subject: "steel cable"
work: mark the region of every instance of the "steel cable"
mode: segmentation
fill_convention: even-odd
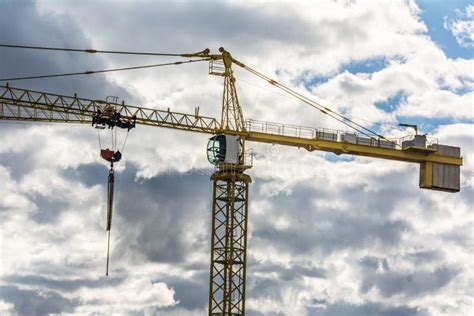
[[[101,73],[114,72],[122,71],[133,70],[148,68],[153,68],[165,66],[186,64],[188,63],[192,63],[209,60],[209,58],[202,58],[204,59],[191,60],[174,62],[157,64],[129,67],[108,69],[95,71],[76,72],[45,75],[31,76],[19,77],[5,78],[1,78],[0,81],[15,81],[33,79],[41,79],[46,78],[61,77],[83,75],[88,75]]]

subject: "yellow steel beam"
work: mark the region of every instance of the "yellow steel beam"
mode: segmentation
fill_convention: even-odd
[[[213,134],[219,127],[219,123],[214,118],[197,115],[139,107],[122,104],[111,104],[103,101],[84,99],[75,97],[59,95],[35,91],[0,86],[0,119],[7,120],[49,122],[74,123],[83,123],[90,124],[94,115],[107,104],[113,106],[116,112],[120,113],[124,119],[130,119],[135,116],[137,124],[171,128]]]
[[[343,142],[318,139],[314,139],[306,138],[255,132],[249,132],[243,135],[247,141],[251,141],[263,143],[269,143],[304,148],[311,151],[316,150],[331,152],[338,154],[347,154],[371,157],[409,162],[431,162],[442,163],[462,166],[462,158],[439,155],[435,153],[428,153],[412,152],[404,150],[362,145]]]

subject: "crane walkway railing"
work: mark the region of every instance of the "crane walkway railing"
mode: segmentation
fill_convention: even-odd
[[[389,140],[378,137],[369,137],[361,136],[351,132],[346,132],[339,130],[322,128],[318,128],[303,126],[270,122],[249,119],[245,121],[245,127],[247,131],[286,136],[311,139],[317,139],[341,142],[345,142],[354,144],[385,148],[402,149],[402,142],[414,137],[414,135],[405,137],[401,139],[391,139]],[[438,143],[436,138],[430,138],[427,142],[427,146],[431,146]]]
[[[254,132],[259,132],[269,134],[281,135],[286,136],[306,138],[311,139],[323,137],[329,140],[338,140],[338,136],[341,132],[341,131],[330,129],[309,127],[303,126],[270,122],[256,120],[250,119],[245,120],[245,127],[247,131]]]

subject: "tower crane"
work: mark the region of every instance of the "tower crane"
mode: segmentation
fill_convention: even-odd
[[[216,54],[210,54],[209,49],[193,54],[180,54],[176,56],[209,61],[209,74],[221,76],[225,79],[220,120],[197,113],[191,114],[133,106],[122,103],[101,101],[16,88],[9,85],[0,86],[0,120],[96,124],[107,124],[100,115],[105,107],[111,109],[123,127],[129,129],[136,124],[175,129],[211,135],[207,148],[208,160],[217,167],[211,177],[213,187],[209,297],[208,315],[245,315],[248,213],[249,189],[251,178],[245,171],[253,166],[246,156],[246,142],[268,143],[320,151],[370,157],[420,164],[419,183],[420,188],[457,193],[460,189],[460,167],[463,161],[458,147],[443,145],[425,135],[416,135],[394,141],[377,134],[264,75],[235,59],[223,48]],[[245,120],[238,99],[233,64],[244,69],[322,112],[357,130],[359,134],[324,129],[251,120]],[[102,52],[94,50],[74,50],[89,53]]]

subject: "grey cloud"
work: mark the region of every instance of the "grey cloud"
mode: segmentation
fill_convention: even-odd
[[[362,267],[367,269],[374,270],[381,270],[386,271],[390,270],[390,268],[388,262],[386,258],[379,258],[371,256],[366,256],[361,259],[359,263]]]
[[[450,231],[443,234],[442,235],[443,240],[450,243],[469,249],[473,249],[474,245],[474,237],[472,227],[472,225],[468,224],[463,224]]]
[[[347,92],[348,94],[355,95],[360,94],[367,89],[361,82],[363,81],[359,79],[359,81],[355,78],[351,76],[346,75],[339,83],[341,90]],[[347,69],[344,73],[348,74]]]
[[[283,301],[284,292],[285,288],[292,285],[281,280],[273,277],[266,277],[253,275],[252,277],[248,277],[247,282],[248,294],[247,292],[248,297],[251,297],[255,299],[264,297],[273,299],[277,301]]]
[[[23,276],[19,275],[13,275],[4,277],[4,281],[8,282],[12,284],[22,285],[37,286],[43,289],[65,292],[72,292],[82,287],[89,288],[97,288],[107,286],[116,286],[122,283],[125,279],[113,276],[109,277],[101,277],[94,279],[81,278],[75,279],[64,279],[50,278],[38,275],[27,275]]]
[[[426,316],[428,315],[424,309],[419,307],[397,306],[390,306],[375,302],[368,302],[361,304],[355,304],[344,301],[338,301],[334,303],[328,303],[326,299],[322,298],[313,298],[306,303],[306,314],[318,316],[375,316]],[[282,301],[285,287],[293,287],[296,285],[286,284],[278,280],[270,278],[254,277],[249,284],[249,295],[254,298],[261,298],[263,297],[277,301]],[[284,313],[277,313],[273,312],[267,313],[261,313],[255,310],[248,310],[253,315],[284,315]]]
[[[75,48],[86,48],[90,46],[88,41],[79,26],[71,19],[63,16],[53,15],[40,15],[37,10],[36,1],[2,1],[1,5],[2,15],[0,22],[0,42],[10,44],[49,46]],[[5,78],[34,75],[38,75],[105,69],[105,63],[99,56],[76,53],[52,52],[0,48],[0,77]],[[127,99],[128,103],[136,100],[123,89],[109,82],[101,75],[82,76],[35,80],[16,81],[10,82],[11,86],[62,94],[71,95],[77,92],[79,97],[98,99],[103,99],[108,95],[116,95]],[[1,86],[6,82],[0,82]]]
[[[70,205],[70,201],[65,200],[58,194],[53,197],[49,197],[36,193],[34,194],[30,194],[30,200],[37,206],[37,210],[32,216],[33,220],[40,224],[53,223],[61,213],[65,209]]]
[[[324,269],[318,268],[310,268],[298,265],[294,265],[290,267],[279,272],[280,277],[284,280],[291,281],[295,279],[299,279],[304,277],[317,278],[325,278],[326,276],[326,272]]]
[[[285,313],[279,312],[265,312],[265,313],[249,308],[247,310],[249,315],[258,316],[283,316],[284,314]]]
[[[151,179],[136,179],[137,170],[133,165],[127,164],[125,171],[116,174],[116,218],[120,217],[123,227],[114,226],[114,230],[121,231],[120,244],[115,246],[117,254],[112,260],[117,260],[130,249],[146,256],[147,260],[159,262],[172,262],[188,269],[196,269],[196,274],[191,280],[167,276],[163,276],[156,280],[165,282],[175,289],[175,300],[180,301],[179,306],[188,310],[204,307],[207,303],[208,277],[208,262],[187,263],[187,256],[193,252],[209,253],[209,238],[208,231],[210,216],[211,183],[207,175],[197,174],[184,175],[176,172],[160,175]],[[295,263],[288,268],[269,263],[261,264],[250,259],[248,270],[249,288],[249,295],[257,297],[261,295],[270,295],[276,284],[287,287],[292,286],[303,277],[325,278],[326,270],[311,265]],[[66,176],[88,185],[105,184],[106,170],[101,170],[101,166],[90,164],[63,172]],[[193,223],[200,223],[204,224],[205,229],[202,235],[198,235],[199,240],[189,240],[184,238],[183,229]],[[256,272],[274,272],[279,276],[277,280],[255,277]]]
[[[31,286],[41,288],[41,292],[46,292],[49,294],[45,296],[38,295],[37,291],[26,291],[20,290],[13,286],[0,287],[0,297],[9,302],[15,303],[18,312],[22,315],[42,315],[51,313],[68,312],[72,312],[74,307],[85,302],[72,301],[64,299],[59,293],[68,293],[73,292],[81,288],[91,288],[111,287],[118,286],[123,283],[124,279],[120,277],[111,276],[107,277],[101,277],[94,279],[81,278],[75,279],[55,279],[34,275],[18,276],[20,275],[6,276],[3,280],[10,284]],[[209,275],[207,270],[196,273],[191,279],[187,279],[174,276],[164,276],[155,281],[158,282],[164,282],[175,291],[174,299],[178,301],[177,308],[183,308],[188,311],[206,308],[208,299],[208,285]],[[100,305],[104,303],[97,299],[86,303]],[[175,308],[166,307],[157,310],[158,313]],[[25,304],[18,304],[18,300],[24,298]],[[139,311],[137,315],[143,315]]]
[[[170,288],[174,289],[175,293],[174,299],[178,302],[177,307],[182,308],[189,311],[206,308],[208,303],[209,279],[209,272],[208,269],[195,273],[192,278],[184,278],[173,276],[167,276],[159,280],[166,282]]]
[[[104,181],[108,173],[108,170],[106,166],[98,164],[90,164],[84,165],[84,164],[76,168],[68,168],[62,171],[62,174],[67,178],[73,181],[77,181],[83,184],[88,187],[91,187],[97,185],[104,185]]]
[[[288,267],[286,267],[268,262],[260,263],[250,260],[247,267],[248,273],[247,281],[248,297],[257,298],[269,298],[279,302],[283,300],[287,289],[292,288],[300,288],[304,277],[309,278],[315,278],[322,279],[326,278],[326,270],[324,269],[309,265],[303,265],[295,263]]]
[[[420,308],[413,308],[406,306],[393,306],[395,307],[387,306],[374,302],[369,302],[361,304],[352,304],[348,302],[340,301],[333,304],[328,305],[324,307],[313,307],[308,308],[309,315],[322,316],[362,316],[360,315],[369,316],[427,316],[428,314]]]
[[[164,277],[164,281],[176,290],[175,298],[182,303],[178,305],[190,311],[206,305],[208,280],[207,263],[186,263],[187,255],[195,251],[209,252],[207,227],[197,240],[187,240],[182,236],[183,228],[192,223],[202,223],[209,228],[211,184],[207,175],[197,174],[184,175],[176,172],[157,176],[151,179],[136,179],[137,170],[134,165],[127,164],[125,171],[117,173],[116,214],[123,226],[114,228],[121,232],[122,236],[117,247],[117,259],[124,254],[126,249],[131,249],[145,255],[149,261],[176,263],[184,267],[188,265],[200,272],[190,280]],[[376,240],[390,245],[398,240],[400,232],[409,226],[405,223],[387,221],[385,217],[390,215],[390,210],[380,210],[364,207],[358,210],[363,214],[370,211],[379,215],[373,220],[363,217],[358,219],[354,216],[341,220],[342,215],[324,210],[313,210],[309,201],[313,198],[323,197],[327,192],[319,192],[310,187],[300,185],[291,196],[278,196],[271,201],[275,206],[275,217],[291,210],[299,210],[299,215],[294,218],[295,229],[289,231],[280,231],[259,220],[252,219],[253,226],[253,240],[250,247],[257,245],[262,238],[283,249],[296,254],[318,248],[329,252],[333,250],[356,247],[361,247],[366,243]],[[302,276],[321,278],[325,277],[326,270],[296,261],[290,268],[267,263],[249,262],[248,297],[271,297],[279,301],[283,299],[283,292],[274,290],[298,286]],[[439,270],[434,276],[438,281],[434,283],[423,283],[434,275],[427,274],[417,278],[414,290],[409,290],[405,280],[406,275],[395,273],[383,280],[371,279],[371,273],[367,272],[365,280],[367,289],[374,286],[381,287],[385,295],[426,291],[429,286],[434,286],[449,282],[450,272]],[[95,164],[82,165],[76,169],[64,170],[63,175],[68,179],[80,182],[87,186],[105,185],[106,170],[103,166]],[[387,260],[377,263],[377,258],[366,257],[361,262],[368,271],[376,267],[383,267],[383,271],[390,271]],[[319,231],[313,227],[318,225],[318,217],[333,223],[329,231]],[[259,186],[262,182],[257,177],[254,189],[254,199],[267,198],[261,196]],[[260,277],[255,273],[272,272],[277,274],[278,278]],[[52,282],[50,286],[66,291],[69,285],[63,285]],[[37,279],[28,281],[39,285],[46,280]],[[394,208],[385,199],[387,209]],[[346,193],[356,195],[357,191],[352,192],[346,188]],[[355,311],[363,308],[353,306]],[[330,306],[329,311],[338,309]]]
[[[149,179],[136,179],[137,169],[132,164],[127,164],[125,171],[116,173],[115,210],[113,222],[113,229],[120,232],[119,244],[115,246],[118,257],[125,255],[129,250],[145,255],[148,260],[155,262],[180,262],[184,264],[189,254],[199,251],[209,253],[209,233],[211,209],[211,183],[207,175],[195,173],[187,175],[176,172],[165,174]],[[69,177],[73,178],[78,175],[75,179],[90,185],[101,184],[105,186],[107,171],[94,164],[80,166],[74,170],[68,170],[65,174]],[[195,228],[194,240],[189,240],[187,229]]]
[[[282,41],[289,42],[294,45],[306,43],[310,41],[317,41],[321,44],[325,42],[325,37],[318,34],[310,24],[283,12],[275,13],[271,15],[261,14],[261,10],[236,5],[212,2],[190,2],[185,5],[169,2],[145,3],[139,7],[128,4],[123,4],[119,6],[108,3],[94,4],[94,7],[100,6],[102,11],[109,15],[111,21],[115,21],[114,17],[127,16],[127,23],[113,23],[114,28],[104,27],[102,31],[109,35],[120,33],[126,38],[133,38],[136,45],[143,48],[154,49],[159,46],[169,49],[185,48],[191,51],[207,47],[216,49],[221,45],[226,46],[226,43],[233,43],[236,51],[249,51],[263,40],[270,41]],[[141,24],[150,26],[139,33],[137,29],[129,26],[134,24],[139,19]],[[87,4],[76,4],[74,9],[86,12],[89,8]],[[150,33],[155,38],[160,38],[159,42],[150,41]],[[101,22],[91,17],[95,24]],[[107,38],[113,39],[114,35]],[[229,30],[238,30],[238,32]],[[101,16],[101,20],[105,17]]]
[[[328,254],[334,251],[350,248],[355,249],[366,247],[367,245],[376,243],[381,245],[394,246],[399,242],[402,233],[410,227],[408,223],[404,221],[387,221],[382,223],[378,223],[370,220],[370,218],[353,217],[347,218],[339,218],[325,213],[325,221],[329,221],[334,228],[319,228],[317,222],[299,227],[293,227],[285,229],[278,229],[268,225],[262,227],[253,234],[254,244],[263,243],[272,245],[279,249],[297,254],[307,253],[316,250],[321,250],[324,254]],[[312,231],[309,226],[314,226]]]
[[[124,249],[133,249],[147,256],[148,260],[160,262],[172,262],[186,267],[186,258],[190,251],[201,251],[208,253],[208,241],[207,228],[199,240],[187,240],[181,235],[183,227],[192,222],[203,221],[205,227],[209,227],[210,209],[210,190],[211,184],[207,175],[170,173],[150,179],[136,179],[137,169],[132,165],[127,165],[124,172],[117,173],[117,215],[123,222],[121,244],[117,245],[119,255]],[[359,247],[362,243],[377,240],[391,244],[399,238],[399,234],[407,224],[386,222],[383,216],[380,223],[362,218],[358,220],[354,218],[340,220],[338,215],[323,211],[311,209],[310,197],[322,197],[324,193],[320,193],[309,187],[301,186],[290,196],[278,196],[271,201],[276,205],[275,214],[280,215],[285,206],[290,210],[301,208],[302,219],[294,222],[299,229],[292,230],[293,234],[302,236],[292,241],[286,231],[281,232],[259,221],[252,221],[257,224],[253,230],[255,240],[251,246],[251,250],[268,228],[274,232],[266,242],[285,246],[285,251],[294,251],[297,255],[302,251],[308,251],[314,247],[327,247],[326,251],[348,247]],[[325,278],[325,270],[295,261],[291,267],[287,268],[267,263],[249,262],[248,297],[271,297],[279,301],[283,299],[283,292],[274,290],[297,287],[302,276]],[[443,270],[412,276],[395,272],[379,279],[371,271],[380,266],[385,272],[390,270],[388,262],[374,257],[367,257],[360,262],[365,268],[364,280],[367,290],[374,286],[380,288],[384,295],[390,296],[400,292],[409,295],[437,289],[447,283],[454,274],[449,270]],[[178,305],[189,311],[205,306],[207,298],[207,287],[208,281],[207,262],[203,263],[193,263],[189,266],[201,271],[192,279],[162,278],[176,291],[175,298],[182,303]],[[105,184],[106,170],[102,165],[90,164],[62,172],[65,177],[91,186]],[[71,284],[52,282],[39,278],[22,279],[17,277],[14,281],[39,285],[48,283],[51,288],[66,291],[82,283]],[[319,217],[334,223],[336,230],[316,233],[311,221]],[[379,309],[382,315],[399,315],[395,312],[405,311],[417,316],[414,309]],[[314,309],[314,313],[344,312],[344,308],[331,306],[324,310]],[[372,312],[374,306],[351,306],[345,310],[364,311]],[[255,274],[259,272],[275,272],[279,278],[260,277]],[[261,198],[258,187],[260,181],[256,178],[255,199]],[[314,241],[319,239],[327,241],[325,245],[314,246]],[[378,212],[388,217],[387,210]],[[391,224],[394,231],[387,235]],[[191,202],[182,201],[183,195]],[[352,240],[351,236],[358,236],[356,241]],[[360,235],[367,235],[367,241]],[[337,236],[331,239],[327,235]],[[360,210],[362,214],[368,210]]]
[[[20,315],[38,316],[72,312],[79,302],[70,300],[53,291],[35,290],[27,290],[21,289],[15,286],[0,286],[0,296],[3,300],[14,304],[14,311]]]
[[[116,173],[116,208],[114,231],[121,235],[119,244],[113,246],[119,255],[124,255],[121,251],[133,250],[146,256],[148,260],[158,262],[173,262],[188,270],[197,270],[193,278],[187,279],[165,276],[156,281],[163,281],[176,290],[175,299],[179,301],[179,306],[189,311],[206,306],[208,292],[208,262],[187,262],[187,257],[194,252],[209,252],[208,226],[210,226],[210,211],[211,183],[208,176],[203,174],[184,175],[177,172],[156,177],[152,179],[136,179],[137,169],[132,165],[127,165],[125,171]],[[12,284],[21,284],[44,289],[50,289],[62,293],[74,291],[80,287],[93,288],[118,285],[123,281],[117,278],[81,279],[70,280],[64,279],[51,279],[47,277],[11,275],[4,280]],[[72,183],[81,183],[86,186],[105,185],[107,170],[101,164],[82,165],[75,169],[62,170],[62,176]],[[30,315],[57,312],[71,310],[73,306],[67,309],[68,303],[60,299],[41,300],[32,293],[18,292],[19,299],[31,297],[32,307],[25,314]],[[45,197],[36,194],[30,198],[39,206],[37,221],[44,223],[49,222],[63,210],[64,204],[57,201],[50,201]],[[206,231],[195,240],[187,239],[185,229],[194,224],[206,226]],[[47,264],[43,266],[36,266],[37,271],[51,271],[51,267]],[[123,271],[113,270],[111,275],[122,275]],[[121,221],[116,219],[123,221],[122,229],[117,225]],[[82,272],[92,267],[81,267]],[[92,302],[97,305],[102,302]],[[60,310],[60,305],[65,308]]]
[[[341,189],[340,194],[353,201],[351,208],[355,211],[339,212],[328,209],[319,210],[314,207],[313,201],[320,197],[330,201],[331,197],[324,196],[326,192],[320,192],[300,184],[291,195],[279,195],[272,198],[272,217],[281,218],[289,223],[288,227],[282,228],[275,227],[267,220],[266,215],[261,216],[251,215],[253,224],[258,226],[253,232],[250,243],[257,246],[270,245],[291,253],[304,253],[319,250],[326,254],[336,250],[364,247],[369,244],[377,243],[393,247],[399,240],[402,233],[411,228],[407,222],[400,220],[391,220],[383,215],[393,209],[393,205],[377,198],[370,199],[360,196],[360,191],[356,189]],[[292,214],[291,218],[287,214]]]
[[[413,253],[408,253],[406,256],[407,259],[412,261],[416,263],[416,264],[420,264],[432,262],[438,262],[444,259],[446,257],[445,256],[444,252],[437,250],[420,250],[422,251],[411,252]]]
[[[8,170],[13,180],[20,181],[33,172],[37,165],[38,154],[44,150],[44,145],[41,138],[37,138],[39,140],[30,147],[20,151],[14,151],[16,150],[1,153],[0,158],[0,164]],[[99,184],[103,184],[104,179],[103,175],[107,173],[107,166],[97,164],[95,165],[90,165],[86,168],[81,168],[77,169],[71,168],[67,168],[63,170],[59,170],[61,175],[73,181],[78,181],[89,187]],[[21,131],[32,126],[31,124],[26,125],[22,124],[6,124],[0,121],[0,127],[5,136],[10,138],[19,136]],[[40,203],[45,201],[41,201],[42,196],[30,196],[34,199],[38,199]],[[75,129],[84,128],[84,126],[74,126]]]
[[[114,4],[106,2],[99,3],[81,2],[70,4],[71,9],[84,18],[92,8],[101,12],[100,16],[89,15],[89,24],[101,29],[105,45],[120,46],[123,38],[133,38],[134,45],[143,49],[157,51],[181,51],[192,52],[198,49],[210,48],[215,50],[221,45],[235,53],[234,56],[250,56],[262,53],[262,47],[268,46],[272,48],[289,45],[295,48],[295,53],[316,54],[327,51],[328,47],[344,49],[368,38],[368,33],[364,27],[373,16],[371,12],[364,13],[347,20],[321,19],[316,28],[313,21],[301,18],[294,8],[276,3],[271,4],[274,10],[267,12],[263,6],[243,6],[230,3],[200,2],[181,3],[161,2],[142,3],[139,7],[128,3]],[[132,25],[143,25],[140,30]],[[111,23],[104,24],[104,19]]]
[[[413,187],[417,184],[410,182],[418,175],[412,174],[412,169],[375,177],[371,176],[362,183],[347,185],[341,184],[337,191],[322,185],[297,184],[292,190],[291,194],[281,193],[271,197],[258,195],[251,198],[257,200],[263,198],[270,202],[271,206],[267,213],[250,213],[252,236],[249,242],[251,246],[262,247],[271,246],[291,254],[299,254],[317,251],[326,254],[344,249],[358,249],[374,244],[386,247],[396,247],[403,233],[412,229],[408,222],[400,219],[395,220],[391,218],[391,214],[403,204],[406,212],[410,212],[410,203],[419,198]],[[252,190],[259,193],[267,182],[257,179]],[[269,218],[282,221],[288,224],[284,227],[275,227]],[[331,202],[340,199],[351,202],[346,206],[340,207]],[[363,186],[370,185],[376,186],[376,183],[384,183],[377,188],[364,193]],[[323,208],[316,207],[314,203],[319,201],[326,202],[327,206]]]
[[[293,263],[288,267],[273,263],[269,262],[261,263],[263,262],[258,262],[252,259],[248,260],[248,270],[250,274],[259,273],[276,273],[279,277],[281,279],[285,281],[295,281],[304,277],[319,278],[326,278],[326,270],[320,267],[316,267],[309,263],[305,265],[298,263]]]
[[[457,269],[449,267],[440,267],[432,271],[419,270],[412,272],[402,272],[389,269],[387,260],[383,258],[369,257],[365,257],[360,260],[362,282],[360,286],[360,291],[365,294],[373,288],[376,287],[384,297],[390,297],[396,295],[404,295],[410,297],[422,296],[436,291],[450,283],[459,273]]]
[[[29,174],[35,167],[34,155],[26,155],[22,153],[7,152],[0,155],[0,165],[6,167],[9,172],[11,176],[14,180],[21,180],[24,176]],[[13,125],[7,125],[6,127],[4,123],[0,123],[3,132],[6,133],[6,129],[13,130],[19,130],[24,128],[23,126]],[[33,152],[35,149],[32,149]]]

